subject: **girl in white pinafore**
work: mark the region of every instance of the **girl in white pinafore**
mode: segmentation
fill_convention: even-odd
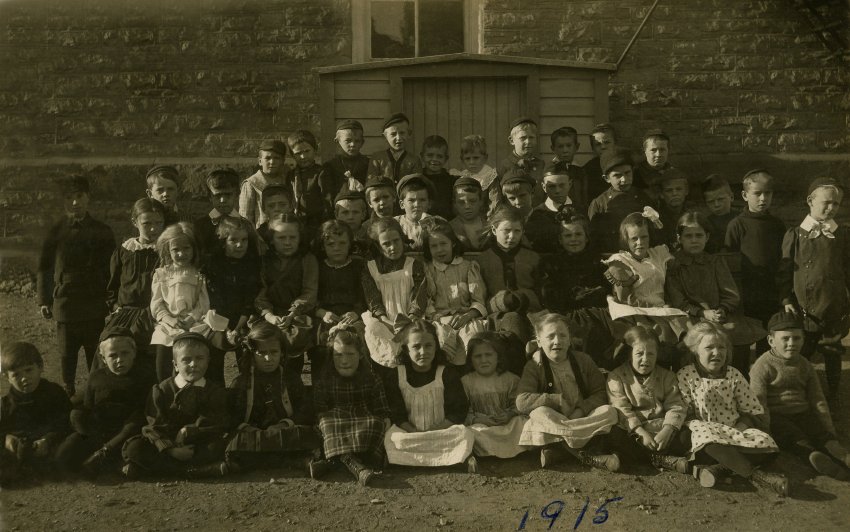
[[[410,326],[400,362],[396,369],[396,378],[387,378],[385,382],[387,398],[391,411],[390,418],[393,424],[385,435],[385,446],[389,463],[393,464],[415,466],[446,466],[466,462],[470,472],[477,472],[477,462],[472,454],[474,439],[472,431],[463,424],[468,412],[468,403],[458,371],[445,363],[445,355],[437,346],[436,331],[432,323],[417,318]]]
[[[422,316],[427,308],[428,296],[424,264],[419,260],[404,256],[404,234],[396,219],[381,219],[370,225],[370,235],[382,254],[368,263],[361,277],[364,295],[368,310],[361,315],[365,326],[365,340],[371,356],[376,363],[391,368],[396,366],[401,345],[395,337],[411,320]]]

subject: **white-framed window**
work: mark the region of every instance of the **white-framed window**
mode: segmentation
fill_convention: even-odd
[[[411,58],[465,52],[478,54],[480,0],[352,0],[352,62],[357,63],[377,59]]]

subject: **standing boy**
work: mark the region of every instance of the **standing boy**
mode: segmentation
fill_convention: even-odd
[[[420,158],[406,150],[410,135],[410,121],[404,113],[395,113],[383,123],[382,134],[388,145],[388,149],[372,154],[370,163],[369,176],[382,176],[390,178],[395,184],[404,176],[421,172],[422,164]]]
[[[733,193],[727,179],[713,173],[703,180],[702,185],[703,198],[708,212],[707,216],[709,236],[705,251],[715,254],[723,248],[726,232],[729,224],[741,211],[732,208]]]
[[[370,225],[379,219],[393,217],[395,211],[396,199],[396,193],[394,183],[390,178],[381,176],[372,176],[367,181],[365,185],[365,191],[366,201],[369,207],[368,219],[363,224],[363,229],[368,235]]]
[[[333,200],[339,188],[334,186],[330,177],[326,175],[322,166],[316,163],[315,158],[317,147],[317,142],[314,135],[310,132],[305,130],[298,130],[287,136],[287,144],[297,165],[291,172],[291,177],[296,205],[296,213],[304,221],[307,235],[313,235],[321,223],[331,217]]]
[[[678,242],[677,226],[679,218],[687,211],[692,210],[694,206],[687,201],[689,190],[689,182],[687,176],[676,168],[670,168],[658,177],[655,187],[658,192],[658,210],[663,227],[655,234],[654,245],[666,244],[672,250]]]
[[[542,182],[542,175],[544,168],[544,161],[537,155],[538,143],[538,127],[535,121],[527,117],[522,117],[512,121],[508,141],[512,148],[512,152],[502,161],[497,169],[497,174],[502,181],[501,185],[504,186],[504,178],[511,172],[520,171],[530,177],[536,185],[531,205],[537,205],[545,201],[545,196],[540,186]]]
[[[431,218],[430,212],[431,200],[435,194],[434,184],[422,174],[410,174],[402,178],[397,186],[399,202],[404,214],[395,217],[401,226],[406,236],[412,243],[410,247],[411,251],[422,251],[424,232],[423,222]]]
[[[457,179],[454,184],[453,191],[455,217],[450,222],[451,226],[461,243],[463,243],[466,251],[482,251],[487,242],[486,232],[487,228],[486,219],[484,211],[485,201],[481,184],[476,178],[464,176]]]
[[[590,133],[589,138],[594,157],[584,164],[582,168],[587,178],[586,200],[591,201],[596,197],[604,192],[606,188],[601,165],[601,158],[603,154],[614,150],[617,141],[616,132],[610,124],[606,123],[596,124]]]
[[[200,260],[202,265],[206,262],[210,254],[214,253],[219,246],[217,232],[217,228],[222,217],[240,217],[236,207],[239,197],[239,176],[233,169],[225,168],[211,171],[206,178],[206,184],[208,192],[208,197],[212,208],[209,213],[194,222],[195,238],[200,254]]]
[[[547,197],[546,201],[533,209],[527,221],[525,233],[534,250],[539,253],[553,253],[561,250],[560,239],[561,226],[557,219],[557,214],[565,205],[574,205],[572,198],[572,186],[576,181],[569,174],[568,163],[562,161],[549,166],[544,172],[543,181],[543,188]]]
[[[180,193],[179,182],[179,175],[177,170],[174,166],[161,165],[157,165],[148,170],[146,177],[146,194],[149,198],[157,201],[164,207],[165,213],[164,227],[182,221],[191,222],[189,213],[181,211],[178,206],[178,201]]]
[[[675,168],[669,163],[670,147],[670,137],[660,129],[650,129],[645,133],[642,144],[645,158],[635,169],[634,186],[643,190],[652,198],[658,197],[663,178],[667,172]]]
[[[370,158],[360,153],[364,143],[363,126],[358,120],[345,120],[338,123],[334,140],[339,149],[337,154],[323,164],[324,170],[336,192],[343,188],[358,191],[362,191],[368,178]]]
[[[550,137],[551,143],[551,149],[554,154],[552,161],[553,166],[559,163],[566,165],[564,169],[571,178],[570,198],[578,204],[583,205],[587,205],[592,198],[588,198],[586,194],[587,188],[587,177],[582,168],[572,163],[580,145],[577,131],[571,127],[561,127],[553,132]]]
[[[432,200],[431,213],[447,220],[452,218],[452,200],[453,186],[458,177],[449,173],[445,168],[448,158],[448,143],[443,137],[436,135],[425,137],[420,155],[423,163],[422,173],[434,184],[435,194]]]
[[[284,184],[288,183],[287,169],[285,165],[285,158],[287,153],[285,144],[278,140],[265,140],[259,146],[258,162],[260,169],[242,182],[239,198],[239,214],[251,221],[258,227],[268,219],[262,209],[261,194],[265,187],[271,184]]]

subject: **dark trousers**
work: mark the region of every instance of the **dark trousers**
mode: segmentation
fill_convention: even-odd
[[[823,332],[817,332],[805,331],[805,339],[801,354],[809,360],[817,352],[823,354],[827,384],[827,388],[824,390],[827,398],[831,399],[837,397],[839,389],[841,373],[842,372],[841,361],[844,349],[839,338],[836,342],[823,343]]]
[[[209,348],[210,356],[208,368],[205,377],[221,384],[226,387],[224,371],[226,351],[212,346]]]
[[[156,368],[156,374],[157,382],[161,382],[166,379],[170,378],[174,374],[173,351],[171,346],[158,345],[155,345],[156,360],[155,364]]]
[[[84,349],[88,369],[91,369],[97,349],[99,336],[103,326],[103,319],[75,322],[57,322],[57,337],[58,347],[61,359],[61,367],[63,383],[67,386],[75,386],[78,356],[80,348]]]
[[[56,461],[60,468],[67,471],[76,471],[86,459],[93,453],[102,447],[108,440],[102,435],[84,435],[74,432],[65,439],[59,446],[56,452]]]
[[[638,442],[639,441],[621,427],[615,426],[608,435],[608,442],[612,451],[616,451],[626,461],[632,463],[640,463],[649,464],[652,455],[661,455],[686,456],[690,448],[690,442],[689,433],[684,433],[681,431],[675,434],[666,448],[659,452],[651,451]]]
[[[222,437],[211,441],[194,443],[194,455],[189,461],[180,461],[169,455],[167,451],[160,452],[153,443],[141,436],[134,436],[125,443],[122,449],[122,456],[126,462],[136,464],[148,472],[170,475],[174,475],[184,473],[188,467],[206,464],[223,460],[226,441]]]
[[[770,431],[775,440],[781,448],[787,450],[800,457],[806,459],[813,450],[822,449],[826,442],[837,439],[835,435],[828,431],[820,420],[819,416],[810,410],[796,414],[783,414],[771,413],[770,420]]]

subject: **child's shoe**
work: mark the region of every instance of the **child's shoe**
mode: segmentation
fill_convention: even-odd
[[[142,476],[143,472],[141,467],[136,464],[132,462],[128,462],[123,466],[121,471],[124,477],[129,480],[137,480]]]
[[[837,441],[833,440],[826,443],[825,447],[828,453],[840,463],[841,463],[847,467],[850,467],[850,455]]]
[[[328,460],[313,457],[309,457],[307,466],[310,477],[315,480],[319,479],[327,473],[332,468],[332,463]]]
[[[788,497],[790,493],[790,485],[787,477],[783,474],[767,472],[762,470],[757,469],[752,472],[751,480],[761,487],[769,489],[774,492],[783,497]]]
[[[701,487],[710,488],[714,487],[719,480],[724,476],[724,468],[718,464],[712,464],[714,465],[702,466],[694,466],[692,472],[695,479],[697,479]]]
[[[594,455],[583,451],[579,451],[578,456],[581,463],[588,466],[599,469],[606,470],[610,472],[615,472],[619,470],[621,465],[619,456],[615,453]]]
[[[350,454],[346,454],[339,457],[340,461],[345,465],[354,476],[362,487],[366,487],[370,481],[374,474],[372,470],[363,465],[357,458]]]
[[[650,460],[653,466],[659,469],[677,472],[683,474],[687,474],[689,464],[686,458],[678,456],[666,455],[652,454]]]
[[[105,448],[101,448],[93,453],[82,463],[81,467],[84,474],[89,477],[94,478],[99,474],[108,460],[108,450]]]
[[[557,444],[557,443],[542,447],[540,454],[540,460],[541,468],[544,469],[550,468],[555,465],[564,461],[567,455],[567,453],[562,444]]]
[[[220,477],[224,477],[231,472],[226,461],[221,461],[203,465],[190,467],[186,469],[186,476],[191,479],[213,478]]]
[[[847,480],[847,470],[837,463],[828,455],[819,451],[814,451],[809,454],[808,458],[811,465],[818,473],[840,480]]]
[[[479,465],[477,459],[474,455],[470,455],[466,461],[467,469],[468,473],[475,474],[479,473]]]

